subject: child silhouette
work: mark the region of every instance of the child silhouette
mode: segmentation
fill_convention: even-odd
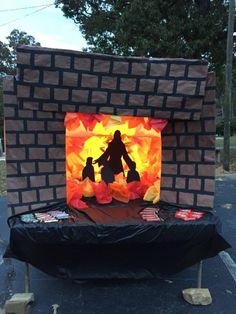
[[[109,164],[109,162],[104,160],[102,163],[103,166],[101,170],[101,177],[102,179],[106,184],[111,183],[115,181],[114,173],[111,168]]]
[[[84,180],[88,177],[91,181],[95,182],[94,168],[92,164],[93,160],[93,158],[92,157],[88,157],[86,161],[86,165],[83,170],[82,173],[82,179]]]
[[[140,177],[138,171],[136,171],[136,164],[133,160],[130,164],[130,170],[128,172],[127,179],[127,183],[129,183],[135,181],[140,181]]]

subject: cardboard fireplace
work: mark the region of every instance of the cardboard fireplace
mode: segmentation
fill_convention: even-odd
[[[17,50],[17,77],[6,77],[4,83],[4,103],[6,124],[8,200],[11,232],[9,249],[5,256],[25,261],[50,274],[65,278],[141,278],[152,277],[159,273],[168,274],[176,272],[201,260],[215,255],[229,246],[218,232],[218,218],[211,213],[214,199],[215,147],[215,87],[214,74],[208,72],[207,62],[200,60],[141,58],[113,56],[45,48],[24,46]],[[179,207],[195,209],[190,221],[181,220]],[[62,211],[67,221],[56,220],[49,215],[56,214],[54,209]]]
[[[18,49],[17,66],[17,77],[10,76],[5,79],[4,94],[6,125],[7,156],[8,203],[11,214],[36,208],[66,198],[66,180],[70,195],[71,178],[78,179],[78,185],[82,178],[82,168],[86,166],[87,157],[93,157],[92,162],[99,158],[106,149],[116,130],[120,130],[122,139],[126,142],[126,148],[129,152],[128,157],[133,164],[141,173],[140,182],[151,180],[149,187],[158,179],[160,200],[173,204],[185,205],[197,207],[212,208],[214,196],[215,130],[215,88],[214,75],[208,72],[207,62],[200,60],[139,58],[131,57],[121,57],[26,46]],[[122,158],[122,173],[127,177],[131,165]],[[101,172],[102,163],[95,163],[96,186],[99,181],[98,165]],[[68,143],[66,144],[66,132],[68,132]],[[68,151],[68,158],[66,158],[66,146]],[[100,135],[94,135],[96,129]],[[102,158],[110,163],[109,158]],[[73,157],[76,164],[71,164]],[[74,153],[70,150],[74,145]]]

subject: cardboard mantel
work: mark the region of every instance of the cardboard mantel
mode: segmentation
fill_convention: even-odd
[[[64,118],[66,112],[99,113],[123,116],[141,116],[167,119],[168,123],[162,132],[162,155],[161,200],[173,204],[184,205],[208,209],[213,209],[214,193],[215,149],[215,82],[213,73],[208,73],[207,62],[200,60],[141,58],[112,56],[38,47],[19,47],[17,54],[17,77],[7,76],[4,81],[4,104],[6,124],[7,155],[7,174],[9,215],[44,206],[53,202],[65,199],[66,195],[65,164],[65,135]]]

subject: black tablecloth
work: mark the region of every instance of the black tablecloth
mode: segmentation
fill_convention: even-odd
[[[184,221],[174,218],[175,208],[160,210],[160,217],[164,220],[159,222],[144,222],[138,213],[148,204],[138,201],[127,204],[115,203],[109,206],[98,206],[91,203],[88,209],[77,211],[73,210],[72,217],[66,221],[55,223],[22,223],[19,216],[11,218],[10,243],[4,257],[12,257],[29,263],[43,271],[54,276],[75,279],[102,278],[150,278],[165,274],[173,274],[204,259],[215,256],[219,252],[230,247],[220,234],[220,223],[219,218],[211,213],[207,212],[202,219],[194,221]]]

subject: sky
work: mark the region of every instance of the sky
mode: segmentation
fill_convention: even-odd
[[[56,9],[54,5],[48,7],[43,10],[43,5],[49,5],[54,3],[54,0],[0,0],[0,41],[7,42],[6,38],[13,29],[17,29],[35,37],[36,41],[40,42],[42,47],[59,48],[77,50],[82,50],[83,47],[86,47],[86,43],[82,36],[78,26],[74,23],[72,19],[68,19],[63,16],[63,13],[60,8]],[[15,9],[28,7],[32,7],[34,6],[41,6],[32,8],[19,10],[13,10]]]

